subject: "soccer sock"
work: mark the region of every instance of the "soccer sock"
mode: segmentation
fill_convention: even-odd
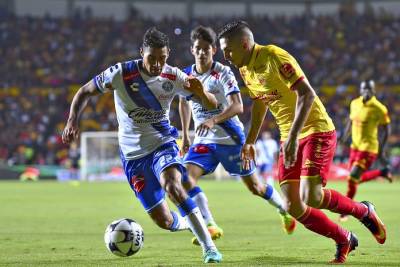
[[[361,182],[365,182],[376,179],[377,177],[382,176],[382,171],[380,170],[370,170],[372,171],[367,171],[362,174],[361,178]]]
[[[208,200],[206,196],[203,192],[200,187],[196,186],[188,192],[189,196],[193,199],[199,208],[204,219],[206,223],[207,224],[211,222],[211,223],[215,223],[215,222],[208,205]]]
[[[171,226],[170,227],[170,231],[174,232],[176,231],[180,231],[189,229],[189,226],[187,220],[181,216],[177,213],[173,211],[171,211],[171,214],[173,218],[173,222]]]
[[[358,219],[362,219],[366,215],[368,214],[368,209],[366,205],[362,204],[342,195],[338,192],[334,190],[330,189],[323,189],[323,198],[322,202],[319,207],[321,209],[327,209],[333,212],[347,215],[351,215]]]
[[[277,208],[278,208],[279,213],[283,214],[287,213],[285,209],[283,207],[283,202],[281,197],[279,193],[274,187],[268,184],[267,186],[266,184],[266,191],[263,197],[265,199],[273,206]]]
[[[348,184],[347,197],[351,199],[354,199],[354,197],[357,191],[358,183],[352,180],[351,177],[349,177]]]
[[[306,211],[300,217],[296,218],[299,222],[303,224],[306,228],[316,233],[332,239],[337,243],[344,243],[348,241],[349,232],[332,221],[321,211],[317,209],[313,208],[307,206]]]
[[[192,232],[196,237],[202,247],[204,253],[207,249],[217,249],[214,243],[203,219],[200,211],[193,200],[189,196],[186,200],[178,205],[178,208],[182,216],[186,218],[189,226]]]

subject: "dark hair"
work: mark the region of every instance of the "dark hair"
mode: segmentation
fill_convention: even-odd
[[[191,35],[190,37],[192,46],[196,40],[201,39],[208,42],[209,43],[213,46],[215,47],[216,45],[216,34],[212,28],[203,26],[199,25],[201,26],[198,26],[191,31]]]
[[[169,48],[169,39],[167,35],[157,30],[156,27],[152,27],[147,30],[144,35],[143,40],[143,42],[142,47],[161,48],[165,47]]]
[[[238,21],[234,21],[224,25],[219,31],[218,35],[218,39],[224,38],[225,37],[229,37],[243,30],[244,29],[248,29],[250,28],[247,22],[240,20]]]

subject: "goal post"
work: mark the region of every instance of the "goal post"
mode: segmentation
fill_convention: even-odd
[[[95,132],[82,132],[81,135],[80,151],[81,155],[80,166],[80,179],[88,181],[104,181],[108,180],[125,181],[126,178],[122,168],[122,164],[120,158],[120,153],[118,141],[118,133],[110,131],[97,131]],[[207,175],[207,178],[219,180],[229,178],[229,174],[224,170],[220,163],[219,165],[213,174]],[[190,131],[190,136],[193,141],[194,135],[194,131]],[[179,146],[182,140],[178,137],[177,142]]]

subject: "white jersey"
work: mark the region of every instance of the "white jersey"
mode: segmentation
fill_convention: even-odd
[[[256,143],[257,159],[257,165],[261,165],[265,164],[271,166],[274,164],[275,159],[275,155],[278,151],[279,148],[277,143],[274,139],[270,138],[272,139],[265,139],[267,140],[259,139],[258,139]]]
[[[137,159],[146,156],[155,150],[160,146],[175,139],[178,135],[176,128],[170,125],[169,114],[170,104],[177,93],[186,97],[193,95],[186,90],[182,89],[188,78],[186,74],[177,68],[165,65],[160,75],[152,77],[148,76],[141,71],[142,60],[134,60],[116,64],[108,68],[98,75],[94,77],[94,81],[99,91],[103,93],[114,89],[114,99],[116,112],[119,126],[118,131],[119,146],[123,154],[126,159]]]
[[[195,77],[201,81],[205,90],[215,95],[218,103],[218,108],[214,110],[209,111],[203,107],[200,103],[192,101],[192,111],[194,123],[196,128],[203,122],[217,114],[221,113],[229,104],[227,98],[231,94],[240,93],[237,82],[233,73],[229,67],[225,66],[218,62],[214,62],[210,70],[203,74],[196,73],[195,65],[185,68],[186,73]],[[221,144],[228,145],[243,144],[245,136],[244,135],[243,125],[237,116],[235,116],[226,121],[218,124],[217,124],[210,130],[206,136],[199,136],[196,134],[193,144]]]

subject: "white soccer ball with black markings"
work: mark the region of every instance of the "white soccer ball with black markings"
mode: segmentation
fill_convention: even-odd
[[[144,233],[142,227],[138,223],[131,219],[124,218],[112,222],[111,224],[107,226],[104,237],[105,243],[108,250],[115,255],[123,257],[131,256],[135,254],[143,247],[144,241]]]

